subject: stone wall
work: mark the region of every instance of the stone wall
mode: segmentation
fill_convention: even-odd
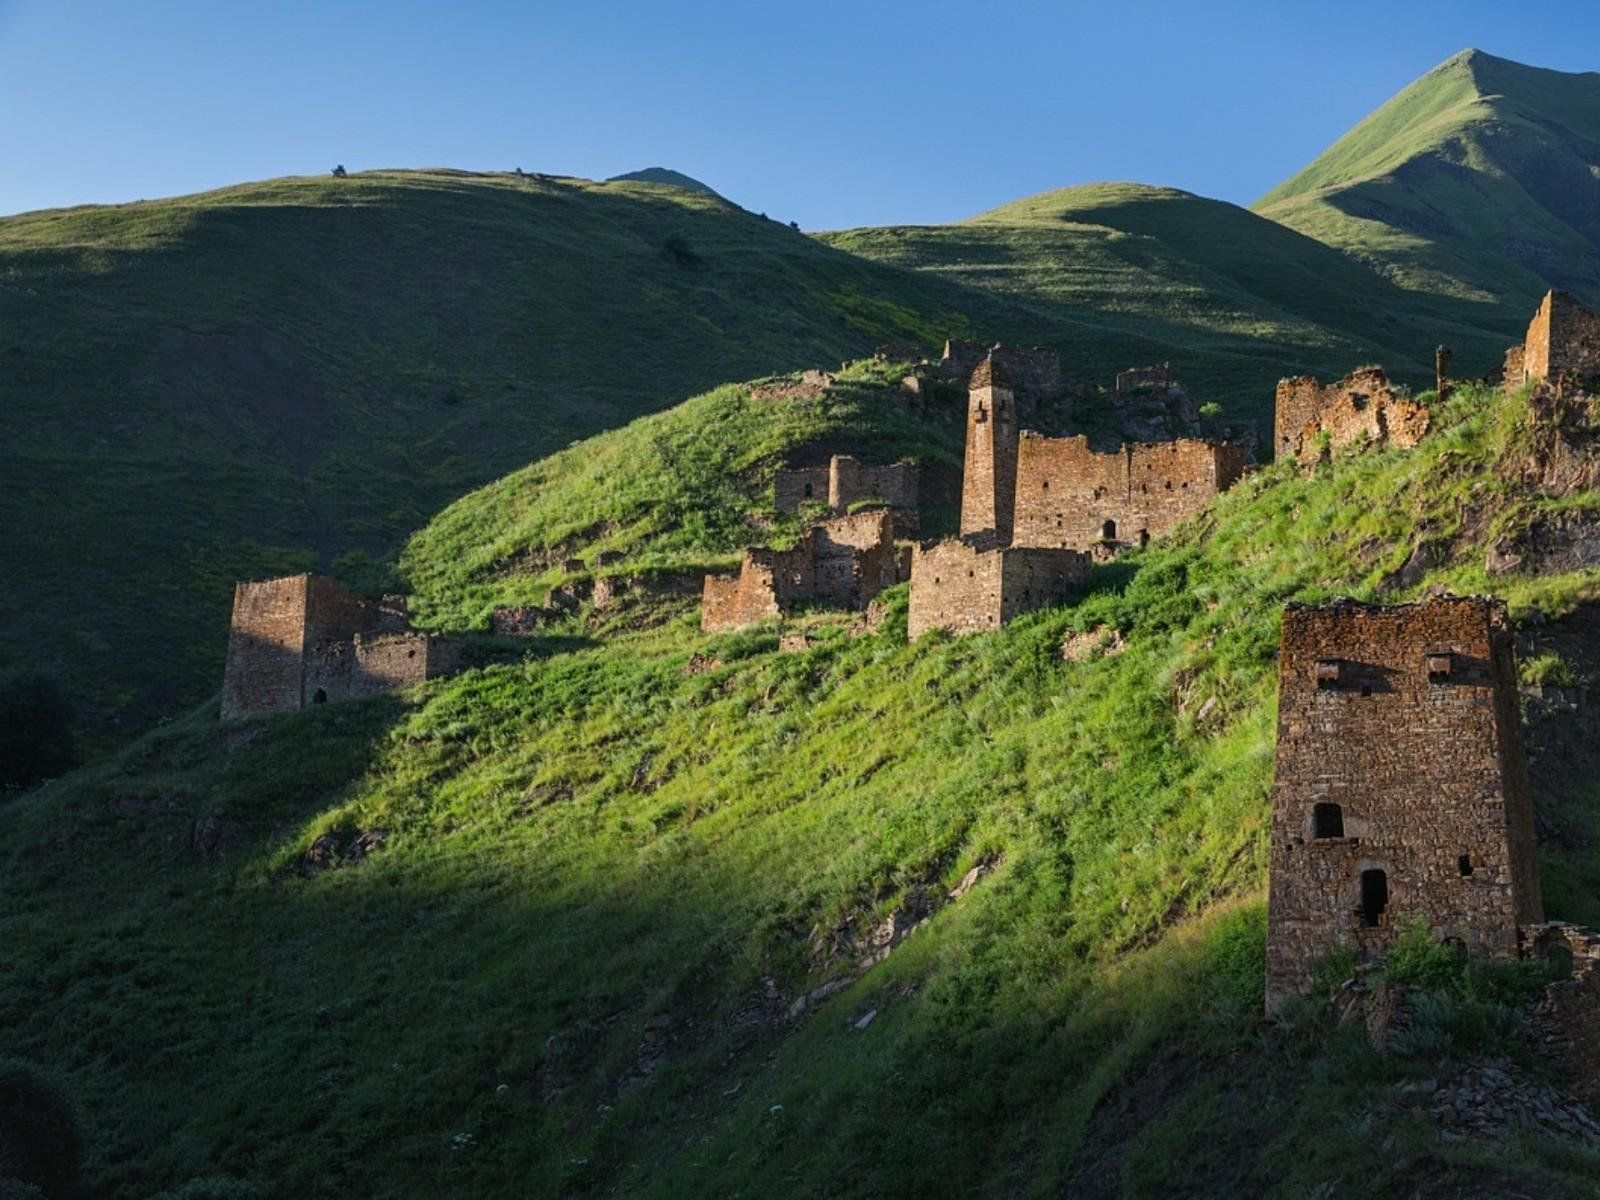
[[[778,512],[797,514],[805,504],[822,504],[835,514],[843,514],[854,504],[869,500],[879,500],[894,509],[898,526],[904,531],[915,531],[918,522],[919,480],[917,466],[907,462],[884,465],[866,465],[850,455],[834,455],[827,466],[783,468],[776,473],[774,484],[774,507]]]
[[[1150,389],[1165,390],[1173,385],[1169,364],[1129,369],[1116,374],[1114,382],[1114,396],[1119,397],[1139,390]]]
[[[1006,370],[992,358],[985,358],[973,372],[970,382],[965,456],[962,485],[960,529],[961,537],[983,539],[1002,546],[1011,540],[1015,498],[1019,428],[1015,397]]]
[[[1600,386],[1600,317],[1588,310],[1567,292],[1551,291],[1546,294],[1526,333],[1522,359],[1523,379],[1541,379],[1553,382],[1571,380],[1585,387]]]
[[[224,679],[222,717],[236,719],[296,711],[310,703],[380,694],[458,669],[459,648],[445,639],[405,631],[406,611],[404,597],[386,595],[378,604],[363,599],[331,579],[311,574],[237,584]]]
[[[1520,932],[1522,953],[1529,958],[1550,959],[1559,954],[1572,964],[1569,978],[1550,984],[1533,1013],[1531,1028],[1537,1049],[1560,1069],[1573,1093],[1592,1107],[1600,1104],[1600,933],[1559,921],[1524,927]]]
[[[701,628],[706,631],[737,628],[782,615],[796,604],[811,601],[852,609],[862,608],[884,588],[896,583],[898,574],[892,511],[876,509],[827,519],[806,530],[796,546],[787,550],[755,548],[747,549],[737,576],[707,576],[703,583]]]
[[[991,345],[968,341],[951,340],[946,342],[940,366],[945,376],[970,387],[971,374],[988,358],[1000,365],[1006,374],[1018,405],[1024,415],[1034,412],[1041,403],[1058,397],[1062,390],[1058,352],[1049,348],[1008,346],[998,343]]]
[[[1409,914],[1422,913],[1438,937],[1452,936],[1485,953],[1508,956],[1517,953],[1517,926],[1542,920],[1529,788],[1521,746],[1511,632],[1502,603],[1482,598],[1440,598],[1413,605],[1382,607],[1343,602],[1323,607],[1291,605],[1284,614],[1280,657],[1277,750],[1271,839],[1267,991],[1269,1007],[1307,986],[1318,961],[1337,943],[1372,956],[1386,950]]]
[[[1309,375],[1280,380],[1275,395],[1274,452],[1277,459],[1292,457],[1309,466],[1321,456],[1322,434],[1326,434],[1329,451],[1337,451],[1364,439],[1373,446],[1413,447],[1428,432],[1429,411],[1394,389],[1381,368],[1365,367],[1326,387]]]
[[[1107,454],[1090,450],[1087,437],[1047,438],[1028,432],[1021,437],[1018,450],[1013,542],[1016,546],[1090,548],[1098,545],[1115,547],[1137,545],[1167,533],[1197,513],[1242,476],[1245,464],[1245,448],[1227,443],[1195,439],[1128,445]]]
[[[932,629],[945,629],[959,636],[992,630],[1029,611],[1064,603],[1088,576],[1091,561],[1086,553],[1059,549],[1006,549],[980,546],[965,540],[951,539],[918,548],[912,554],[908,633],[913,639]]]

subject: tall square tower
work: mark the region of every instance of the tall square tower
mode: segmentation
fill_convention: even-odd
[[[1285,610],[1280,655],[1279,706],[1271,839],[1267,988],[1269,1009],[1308,984],[1319,960],[1337,944],[1366,956],[1382,954],[1410,914],[1422,914],[1438,936],[1456,938],[1484,953],[1515,956],[1518,926],[1542,920],[1530,792],[1521,744],[1512,635],[1503,603],[1485,598],[1438,598],[1411,605],[1371,606],[1346,601],[1320,607],[1291,605]]]

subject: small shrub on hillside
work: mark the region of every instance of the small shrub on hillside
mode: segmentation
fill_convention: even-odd
[[[71,729],[72,707],[64,691],[56,680],[40,672],[21,672],[0,680],[0,790],[27,788],[72,766],[75,759],[75,747]]]
[[[1385,959],[1384,974],[1391,981],[1434,991],[1457,990],[1466,968],[1466,952],[1459,944],[1439,942],[1433,938],[1426,917],[1417,913],[1407,923]]]
[[[675,233],[668,236],[663,243],[663,254],[672,262],[681,267],[692,267],[700,265],[701,259],[684,236]]]
[[[1570,687],[1578,685],[1578,678],[1573,668],[1557,653],[1550,651],[1522,661],[1519,667],[1520,682],[1525,686],[1540,686]]]
[[[73,1194],[77,1185],[81,1155],[81,1138],[76,1112],[56,1077],[34,1064],[20,1059],[0,1059],[0,1177],[36,1187],[43,1196],[54,1198]]]

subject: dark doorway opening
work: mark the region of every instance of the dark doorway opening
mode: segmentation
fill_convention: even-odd
[[[318,688],[315,692],[312,698],[312,704],[318,704],[326,703],[328,699],[327,693],[324,689]]]
[[[1344,834],[1341,805],[1325,802],[1314,805],[1313,815],[1314,837],[1318,839],[1333,838],[1342,838]]]
[[[1473,867],[1470,856],[1466,854],[1463,854],[1458,857],[1458,866],[1459,874],[1463,877],[1471,876],[1473,873]]]
[[[1389,896],[1385,871],[1378,869],[1369,869],[1362,872],[1361,879],[1361,914],[1363,927],[1375,928],[1380,925],[1387,906]]]
[[[1102,530],[1102,538],[1106,541],[1113,541],[1116,537],[1116,524],[1114,520],[1108,520],[1103,523]]]

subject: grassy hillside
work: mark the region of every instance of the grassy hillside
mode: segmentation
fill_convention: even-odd
[[[1306,478],[1281,465],[1251,476],[1178,536],[1098,572],[1078,602],[974,639],[905,641],[903,589],[876,633],[813,613],[814,648],[780,655],[772,629],[706,638],[687,599],[665,623],[595,638],[594,623],[401,699],[329,706],[258,725],[219,727],[211,704],[101,764],[13,802],[0,829],[0,1049],[56,1068],[85,1113],[88,1183],[96,1195],[142,1197],[202,1175],[245,1178],[272,1195],[809,1196],[982,1195],[1591,1196],[1595,1155],[1529,1140],[1489,1147],[1445,1141],[1411,1108],[1414,1085],[1482,1052],[1520,1054],[1499,993],[1441,999],[1415,1040],[1382,1060],[1308,1009],[1283,1026],[1261,1025],[1262,906],[1278,616],[1286,599],[1406,594],[1391,581],[1426,529],[1433,568],[1410,586],[1482,590],[1484,547],[1554,503],[1522,494],[1495,469],[1522,449],[1522,403],[1462,391],[1419,450],[1356,456]],[[481,569],[535,546],[570,545],[573,518],[610,481],[611,437],[452,508],[407,551],[423,606],[444,624],[473,624],[487,601]],[[1547,906],[1553,915],[1597,921],[1595,773],[1537,761]],[[703,461],[747,465],[817,434],[821,406],[788,416],[732,389],[698,400]],[[1585,626],[1600,573],[1502,582],[1534,637]],[[691,470],[653,482],[654,506],[681,504],[688,527],[731,528],[752,510],[751,492],[723,491],[710,513]],[[720,546],[720,532],[686,540],[622,497],[610,509],[637,554]],[[1064,634],[1114,628],[1126,648],[1063,662]],[[868,438],[923,419],[863,405],[845,416]],[[1567,672],[1600,671],[1579,636]],[[675,426],[665,416],[640,426],[672,448]]]
[[[1261,214],[1342,250],[1382,271],[1409,290],[1447,295],[1483,304],[1529,309],[1547,286],[1569,288],[1595,302],[1600,299],[1600,122],[1600,73],[1568,74],[1526,66],[1469,49],[1441,64],[1371,114],[1305,169],[1263,197],[1254,207]]]
[[[1026,301],[1037,314],[1099,331],[1104,340],[1070,362],[1068,373],[1098,381],[1135,362],[1170,360],[1202,400],[1219,400],[1232,413],[1270,426],[1272,387],[1286,373],[1341,374],[1360,362],[1383,361],[1396,376],[1420,386],[1432,379],[1431,347],[1442,341],[1454,346],[1462,371],[1481,371],[1493,364],[1526,316],[1416,297],[1315,240],[1226,203],[1172,189],[1133,184],[1097,184],[1056,190],[1009,204],[955,225],[851,230],[825,236],[838,248]],[[1126,338],[1142,339],[1137,360],[1129,356]]]
[[[696,179],[677,171],[661,167],[651,167],[611,177],[606,183],[627,182],[647,183],[671,186],[712,195],[717,195],[713,188]]]
[[[953,288],[850,257],[708,195],[658,185],[436,171],[275,180],[177,200],[37,213],[0,220],[0,468],[11,483],[0,495],[4,577],[0,582],[0,671],[21,661],[60,675],[80,698],[80,718],[102,736],[144,725],[216,686],[233,580],[327,564],[350,550],[386,554],[442,504],[507,471],[725,380],[838,361],[888,338],[931,346],[967,326],[969,304]],[[999,327],[998,307],[981,300],[972,318]]]

